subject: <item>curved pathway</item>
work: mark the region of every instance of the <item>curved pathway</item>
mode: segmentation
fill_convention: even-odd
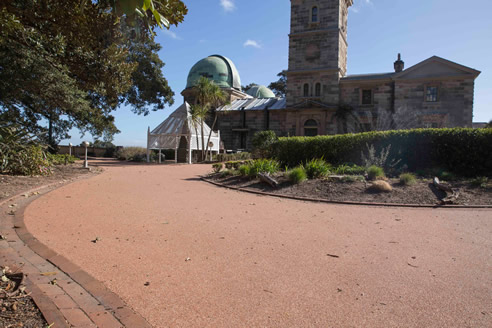
[[[480,210],[376,208],[320,204],[260,196],[219,188],[199,180],[198,176],[210,170],[210,165],[127,165],[99,163],[108,166],[103,174],[62,187],[33,202],[25,211],[25,224],[33,235],[53,250],[63,255],[102,282],[155,327],[490,327],[492,322],[492,210]]]

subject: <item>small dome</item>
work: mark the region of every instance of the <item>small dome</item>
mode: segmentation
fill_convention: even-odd
[[[241,91],[241,83],[239,74],[233,62],[229,59],[223,56],[217,55],[212,55],[197,62],[189,72],[186,89],[196,86],[197,83],[201,76],[205,76],[222,88],[233,88]]]
[[[266,87],[261,85],[257,85],[252,87],[245,93],[255,98],[262,99],[271,98],[275,98],[275,93],[274,95],[273,91]]]

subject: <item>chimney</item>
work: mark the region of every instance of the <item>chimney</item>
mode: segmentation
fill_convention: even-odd
[[[404,63],[401,59],[401,55],[399,52],[397,61],[394,62],[394,68],[396,73],[402,72],[404,69]]]

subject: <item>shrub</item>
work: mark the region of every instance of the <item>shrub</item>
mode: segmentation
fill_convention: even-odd
[[[71,164],[75,163],[75,162],[77,158],[68,154],[55,154],[47,153],[46,156],[47,156],[47,160],[54,165],[64,165]]]
[[[257,177],[259,173],[264,173],[273,174],[279,171],[280,166],[278,162],[274,160],[268,159],[258,159],[253,161],[249,164],[250,170],[249,175],[252,177]]]
[[[308,178],[313,179],[319,178],[326,175],[330,172],[331,166],[322,159],[312,159],[306,163],[304,167]]]
[[[18,175],[47,175],[51,174],[51,163],[46,159],[45,148],[36,138],[14,124],[0,122],[0,173],[4,173]]]
[[[374,181],[368,189],[369,191],[376,192],[391,192],[392,190],[392,188],[390,184],[385,181]]]
[[[234,170],[226,169],[224,170],[220,173],[220,174],[222,178],[223,178],[235,175],[235,174]]]
[[[295,184],[298,184],[306,180],[307,180],[307,175],[305,170],[303,166],[298,166],[290,171],[289,173],[288,171],[288,177],[289,181]]]
[[[250,174],[250,169],[251,171],[250,165],[246,164],[242,165],[238,168],[239,172],[242,176],[249,176]]]
[[[15,156],[10,159],[9,168],[9,173],[16,175],[50,175],[52,172],[51,167],[51,163],[47,160],[46,155],[42,146],[38,145],[32,145],[20,152]]]
[[[375,166],[370,166],[367,170],[368,178],[371,180],[375,180],[379,178],[383,178],[385,176],[383,168]]]
[[[118,151],[116,155],[119,160],[133,161],[137,162],[141,162],[146,161],[147,155],[147,149],[142,147],[125,147],[118,150]]]
[[[341,175],[362,175],[366,173],[366,168],[361,166],[353,165],[351,166],[344,164],[332,169],[333,173]]]
[[[473,179],[471,182],[471,184],[477,187],[483,188],[487,188],[488,183],[489,179],[486,177],[485,177],[481,176],[483,177],[478,177]]]
[[[401,174],[399,178],[400,178],[400,182],[402,185],[406,185],[406,186],[415,184],[416,182],[416,178],[414,174],[410,173],[404,173],[402,174]]]
[[[212,165],[213,170],[215,173],[219,173],[223,168],[224,167],[223,163],[216,163]]]
[[[454,174],[450,172],[446,171],[440,171],[437,175],[440,180],[449,181],[451,181],[455,179],[456,178]]]
[[[234,161],[243,160],[247,160],[251,159],[251,154],[247,152],[240,152],[242,153],[228,154],[219,154],[215,155],[214,160],[219,162]]]
[[[359,181],[365,181],[365,178],[363,176],[359,175],[350,175],[348,176],[344,176],[341,180],[342,182],[349,183],[353,183]]]
[[[421,169],[429,169],[435,167],[442,167],[452,172],[467,176],[485,175],[490,177],[492,173],[492,129],[452,128],[454,129],[422,129],[387,131],[375,131],[355,134],[309,137],[280,137],[273,147],[274,157],[284,165],[294,167],[313,158],[324,158],[327,162],[338,165],[348,163],[362,164],[360,154],[366,145],[374,145],[376,152],[391,145],[388,157],[401,159],[400,166],[407,165],[409,171],[414,172]]]
[[[253,152],[256,158],[267,158],[271,157],[272,151],[272,146],[278,139],[274,131],[267,130],[265,131],[260,131],[255,133],[252,139]]]
[[[241,165],[248,164],[252,161],[250,160],[244,160],[242,161],[233,161],[225,162],[224,164],[227,169],[231,169],[238,170]]]

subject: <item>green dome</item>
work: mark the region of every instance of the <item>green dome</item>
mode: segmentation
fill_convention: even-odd
[[[240,76],[233,62],[228,58],[218,55],[212,55],[197,62],[189,72],[186,89],[196,86],[197,83],[201,76],[205,76],[222,88],[233,88],[239,90],[241,90]]]
[[[250,88],[246,93],[251,96],[255,98],[262,99],[271,98],[275,98],[275,94],[270,89],[266,87],[261,85],[257,85]]]

